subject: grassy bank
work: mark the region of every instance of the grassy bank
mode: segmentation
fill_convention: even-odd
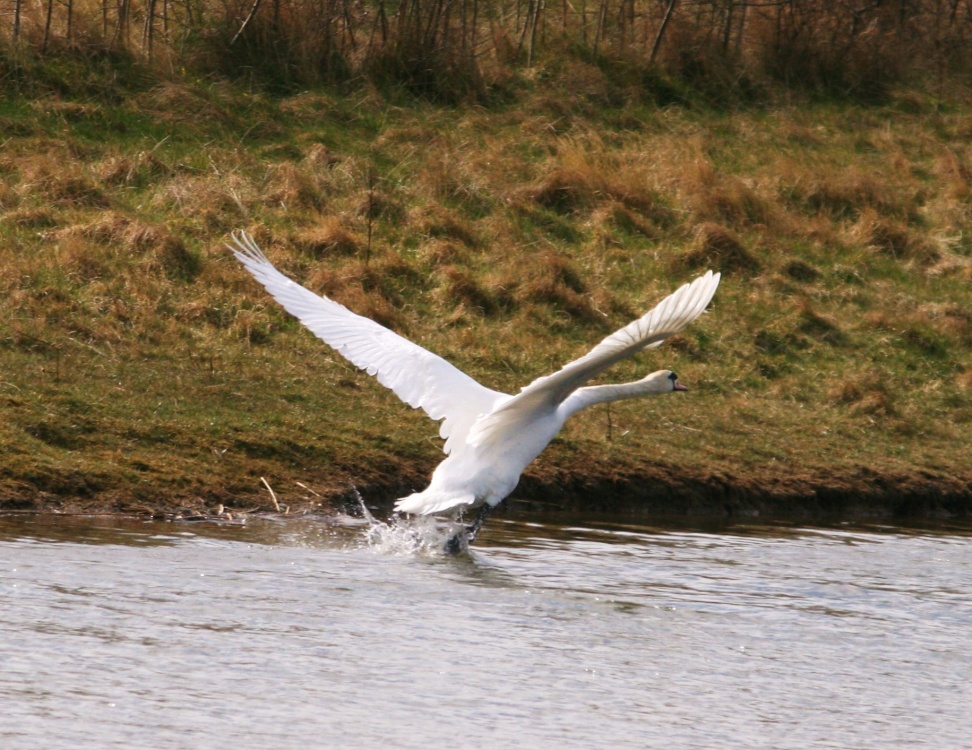
[[[969,447],[972,434],[972,235],[972,100],[903,91],[879,105],[801,102],[729,110],[605,100],[596,68],[523,77],[515,100],[489,107],[441,107],[363,89],[342,96],[318,92],[276,98],[226,84],[142,81],[117,95],[47,93],[0,99],[0,508],[156,512],[273,509],[262,476],[293,512],[361,491],[387,500],[422,485],[441,455],[434,425],[343,362],[280,311],[222,246],[228,231],[247,227],[282,271],[441,354],[492,388],[514,390],[566,362],[707,267],[725,276],[710,313],[680,337],[610,373],[613,380],[633,379],[662,366],[677,371],[691,393],[594,409],[577,418],[529,471],[517,495],[568,505],[593,503],[683,512],[968,514],[972,501]]]

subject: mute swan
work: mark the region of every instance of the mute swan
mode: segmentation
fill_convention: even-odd
[[[457,552],[462,546],[461,533],[468,545],[475,537],[490,511],[513,491],[524,469],[541,453],[571,415],[594,404],[635,397],[687,390],[670,370],[657,371],[634,383],[582,387],[584,383],[618,362],[648,348],[654,348],[686,326],[704,311],[718,287],[721,274],[710,271],[678,289],[645,315],[604,339],[586,354],[552,374],[537,379],[513,396],[486,388],[443,359],[369,319],[353,313],[339,303],[309,291],[281,274],[246,233],[236,232],[229,248],[245,267],[286,310],[302,322],[308,329],[357,367],[368,372],[410,406],[423,409],[432,420],[442,420],[440,431],[446,457],[434,471],[428,488],[397,500],[396,511],[424,515],[482,507],[475,521],[445,544],[447,552]]]

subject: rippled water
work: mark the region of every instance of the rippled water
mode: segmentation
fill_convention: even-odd
[[[236,526],[0,518],[0,748],[426,748],[966,748],[972,746],[972,537],[959,531],[935,532],[738,528],[716,532],[491,520],[471,555],[448,559],[410,546],[391,529],[366,541],[364,528],[327,519],[259,520]]]

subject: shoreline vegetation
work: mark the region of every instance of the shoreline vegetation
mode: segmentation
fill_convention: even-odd
[[[353,505],[357,493],[382,506],[424,485],[441,454],[436,425],[350,366],[286,315],[246,274],[222,243],[233,229],[247,229],[284,273],[440,354],[489,387],[512,392],[572,359],[708,268],[724,273],[711,310],[683,334],[613,370],[606,382],[633,380],[661,367],[675,370],[691,391],[662,399],[597,407],[574,419],[526,473],[509,505],[620,514],[800,519],[968,519],[972,513],[972,95],[969,85],[972,12],[964,3],[885,3],[846,18],[829,3],[611,3],[552,6],[536,3],[306,4],[282,1],[272,4],[22,5],[0,27],[0,292],[0,512],[122,513],[166,517],[220,517],[241,512],[306,513]]]

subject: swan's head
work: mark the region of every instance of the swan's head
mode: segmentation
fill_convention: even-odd
[[[688,391],[687,387],[678,382],[677,374],[669,370],[661,370],[650,374],[641,380],[650,392],[661,393],[665,393],[675,391]]]

